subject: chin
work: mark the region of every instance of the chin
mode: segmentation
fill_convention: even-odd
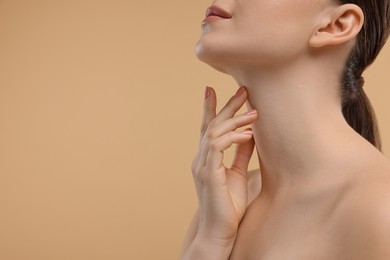
[[[226,55],[224,55],[220,50],[216,50],[219,48],[213,48],[209,46],[206,45],[200,41],[199,40],[196,44],[195,49],[195,53],[198,59],[203,62],[207,64],[211,67],[220,72],[227,74],[229,74],[227,68],[226,64],[228,63],[226,60]]]

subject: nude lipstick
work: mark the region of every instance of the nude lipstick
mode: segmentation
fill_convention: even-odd
[[[231,14],[221,8],[217,6],[210,6],[206,11],[205,18],[202,22],[202,24],[204,24],[212,22],[218,20],[225,19],[229,19],[232,17]]]

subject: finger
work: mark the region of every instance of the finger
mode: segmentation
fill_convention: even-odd
[[[234,143],[241,143],[246,142],[251,139],[252,135],[252,131],[244,131],[242,132],[231,132],[222,136],[219,138],[214,140],[210,144],[209,151],[207,155],[206,164],[207,169],[213,172],[224,166],[223,165],[223,151],[227,149]]]
[[[205,166],[207,155],[209,151],[208,145],[209,138],[205,138],[204,134],[208,128],[211,124],[215,126],[228,119],[234,116],[234,115],[243,104],[244,104],[247,97],[247,92],[245,87],[240,87],[234,96],[232,96],[222,109],[216,117],[215,114],[215,106],[213,109],[213,113],[214,119],[208,122],[208,124],[204,129],[202,133],[201,139],[199,144],[201,156],[201,160]],[[210,96],[215,95],[214,89],[211,89]],[[219,137],[215,136],[211,135],[211,137]],[[212,99],[209,100],[212,102]],[[213,105],[217,103],[215,102]]]
[[[231,97],[229,101],[227,103],[216,116],[212,123],[213,125],[217,125],[222,122],[234,116],[234,115],[242,106],[245,102],[247,98],[247,93],[246,88],[242,86],[238,90],[235,95]]]
[[[201,165],[205,165],[209,148],[209,143],[225,134],[235,130],[240,127],[251,124],[255,122],[257,118],[257,110],[252,110],[253,113],[248,114],[248,113],[231,118],[223,122],[219,125],[212,128],[213,129],[209,129],[205,136],[200,148],[199,163]]]
[[[255,110],[251,110],[243,114],[239,115],[226,120],[215,126],[211,129],[208,130],[213,133],[213,136],[218,137],[231,131],[235,131],[237,128],[254,123],[257,119],[257,111]]]
[[[252,135],[252,138],[246,142],[237,144],[232,164],[231,169],[234,170],[240,174],[245,177],[247,176],[248,166],[254,150],[255,145],[255,141]]]
[[[205,132],[211,120],[215,118],[216,114],[216,107],[217,103],[216,98],[216,94],[213,88],[210,87],[206,87],[205,94],[205,98],[204,103],[202,120],[200,132],[201,132],[200,137],[200,143],[201,143]]]

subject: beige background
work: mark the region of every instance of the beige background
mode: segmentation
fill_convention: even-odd
[[[65,1],[45,0],[0,0],[0,260],[103,259],[177,259],[183,237],[197,204],[190,165],[197,148],[204,87],[208,84],[214,86],[219,97],[218,110],[235,93],[236,85],[230,77],[215,71],[199,61],[194,54],[194,45],[200,34],[200,24],[206,8],[212,1],[199,1],[69,0]],[[386,113],[389,109],[388,68],[390,64],[390,49],[388,46],[366,74],[366,90],[371,99],[379,120],[385,152],[390,149],[390,117]],[[252,160],[251,168],[257,168],[256,161]],[[231,149],[225,158],[231,161]]]

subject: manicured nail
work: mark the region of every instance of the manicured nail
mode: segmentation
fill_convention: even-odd
[[[241,132],[241,134],[248,135],[252,135],[252,133],[253,135],[252,130],[245,130]]]
[[[248,111],[244,114],[247,115],[253,115],[257,113],[258,112],[254,109],[252,109]]]
[[[244,86],[241,86],[237,91],[235,95],[237,97],[239,97],[245,90]]]
[[[208,98],[210,94],[209,88],[207,85],[205,91],[204,99],[207,100],[207,98]]]

